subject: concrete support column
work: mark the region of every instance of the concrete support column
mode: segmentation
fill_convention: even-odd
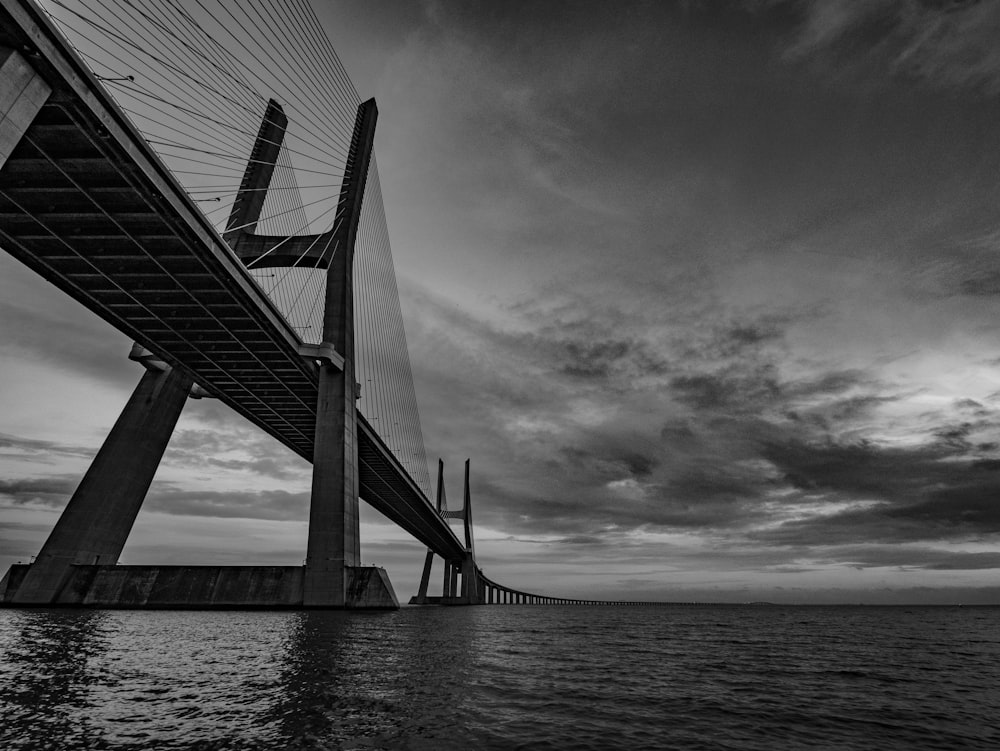
[[[2,167],[27,130],[33,120],[50,95],[51,89],[18,52],[7,48],[0,47],[0,169]]]
[[[28,572],[12,602],[24,604],[39,604],[53,602],[73,564],[113,565],[117,562],[192,386],[192,378],[177,370],[169,369],[165,371],[147,370]]]
[[[460,592],[458,585],[459,566],[452,562],[450,572],[451,576],[450,583],[450,588],[451,596],[456,597],[460,596]]]
[[[434,554],[430,549],[426,554],[424,566],[419,587],[416,601],[421,604],[426,603],[427,594]]]
[[[462,587],[461,592],[461,596],[470,604],[476,604],[481,602],[480,587],[476,573],[476,569],[475,562],[472,555],[467,555],[463,560],[461,564]]]
[[[360,550],[356,410],[353,359],[345,357],[344,370],[340,371],[334,364],[326,362],[320,368],[307,557],[304,585],[304,603],[308,606],[345,606],[346,568],[360,566]],[[350,345],[353,351],[353,330]]]
[[[360,105],[341,195],[346,217],[334,239],[338,249],[327,268],[326,292],[323,327],[323,342],[330,345],[344,358],[342,367],[328,360],[322,361],[319,374],[312,484],[306,564],[304,575],[304,605],[308,607],[344,607],[347,603],[348,568],[360,566],[357,428],[354,334],[353,273],[354,248],[378,111],[373,100]]]

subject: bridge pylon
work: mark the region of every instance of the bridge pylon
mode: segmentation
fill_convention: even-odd
[[[322,339],[318,345],[302,345],[302,355],[319,362],[319,376],[308,540],[303,585],[304,607],[395,608],[399,605],[384,568],[361,567],[359,520],[359,491],[357,401],[361,391],[355,377],[355,340],[353,263],[357,233],[373,146],[378,111],[374,98],[359,105],[344,174],[337,216],[330,231],[319,235],[301,235],[290,238],[275,238],[255,233],[288,121],[279,103],[270,99],[224,233],[226,240],[244,263],[261,269],[303,265],[307,268],[327,269]]]
[[[443,519],[457,519],[463,522],[465,549],[464,555],[459,559],[444,559],[441,597],[428,595],[428,591],[434,556],[433,550],[427,550],[418,593],[410,599],[410,604],[473,605],[485,603],[485,588],[476,562],[471,507],[470,476],[470,460],[465,460],[464,477],[463,507],[458,510],[448,510],[444,481],[444,469],[443,460],[439,459],[438,466],[436,509]]]

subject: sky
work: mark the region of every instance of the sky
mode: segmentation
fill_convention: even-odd
[[[564,597],[720,601],[1000,603],[1000,137],[1000,8],[995,3],[934,0],[751,0],[729,3],[327,2],[316,9],[359,92],[380,105],[376,150],[428,457],[443,457],[453,507],[460,501],[462,461],[470,457],[477,558],[490,578],[516,588]],[[0,569],[35,554],[141,374],[127,358],[130,341],[4,254],[0,260]],[[216,401],[190,400],[122,557],[124,563],[300,564],[304,558],[310,466]],[[363,506],[362,560],[386,567],[401,601],[415,593],[425,550],[414,540]]]

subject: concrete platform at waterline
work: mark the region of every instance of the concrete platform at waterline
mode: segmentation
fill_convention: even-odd
[[[303,600],[304,566],[73,565],[57,595],[46,607],[121,609],[189,609],[193,610],[280,609],[308,609]],[[344,609],[399,609],[399,604],[385,570],[379,567],[348,567]],[[0,607],[21,607],[12,601],[32,564],[14,564],[0,581]]]

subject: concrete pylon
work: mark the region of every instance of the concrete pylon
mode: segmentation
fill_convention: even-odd
[[[353,269],[355,243],[377,119],[377,108],[373,98],[359,106],[341,197],[345,218],[334,232],[335,249],[328,268],[323,329],[323,344],[328,344],[343,357],[342,365],[326,359],[320,363],[312,486],[303,603],[307,607],[399,607],[385,574],[371,584],[386,590],[384,599],[370,591],[359,601],[351,583],[354,572],[360,565],[358,448],[357,443],[357,399],[360,395],[355,376]]]
[[[185,373],[168,367],[164,370],[149,369],[144,375],[30,568],[12,600],[14,604],[41,604],[54,602],[75,564],[113,565],[117,562],[193,384],[192,379]]]
[[[278,238],[255,233],[288,123],[280,103],[270,99],[223,236],[243,262],[256,268],[275,268],[301,265],[327,271],[322,343],[302,347],[303,355],[320,362],[307,554],[303,582],[303,604],[307,607],[395,608],[399,605],[384,569],[360,567],[357,431],[357,409],[358,385],[355,378],[353,263],[356,238],[370,162],[378,112],[374,98],[359,105],[338,205],[338,218],[328,233]]]

